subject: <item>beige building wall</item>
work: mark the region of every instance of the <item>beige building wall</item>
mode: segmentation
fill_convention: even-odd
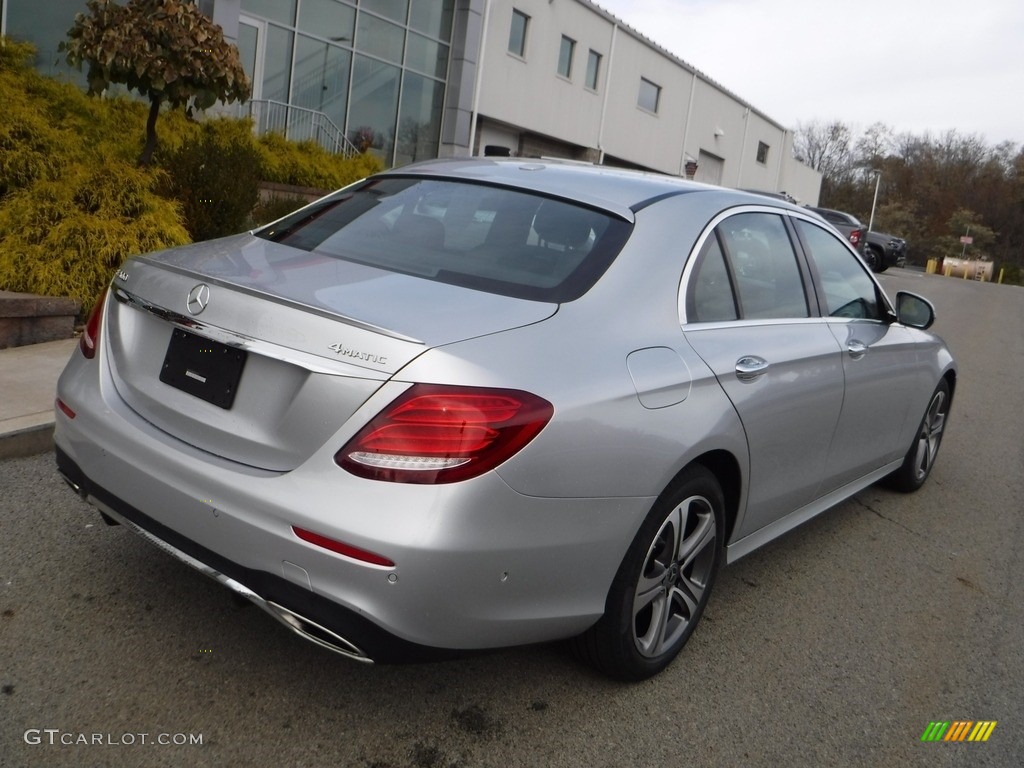
[[[514,155],[548,155],[639,167],[674,175],[685,175],[697,165],[694,178],[731,187],[788,192],[806,203],[817,203],[821,176],[792,157],[792,132],[676,56],[659,47],[589,0],[489,0],[486,7],[475,105],[474,154],[484,154],[484,147],[505,147]],[[509,36],[514,10],[529,17],[524,55],[509,52]],[[571,73],[567,78],[558,73],[560,43],[563,35],[575,41]],[[660,87],[656,111],[639,103],[641,79]],[[602,56],[597,87],[589,89],[585,81],[590,50]]]

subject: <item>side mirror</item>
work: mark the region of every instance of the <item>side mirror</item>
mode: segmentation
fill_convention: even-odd
[[[896,295],[896,314],[898,322],[908,326],[924,330],[929,328],[935,321],[935,309],[929,301],[918,295],[900,290]]]

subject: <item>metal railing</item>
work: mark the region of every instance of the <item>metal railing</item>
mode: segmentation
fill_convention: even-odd
[[[323,112],[273,100],[255,99],[248,102],[249,115],[252,119],[257,134],[276,132],[293,141],[311,140],[318,144],[329,152],[349,157],[360,154],[358,150],[347,138],[342,130]]]

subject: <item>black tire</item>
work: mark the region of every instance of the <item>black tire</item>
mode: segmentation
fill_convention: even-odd
[[[922,487],[930,474],[936,460],[949,411],[951,400],[951,393],[947,382],[944,378],[939,383],[930,400],[915,437],[904,459],[902,466],[886,479],[886,484],[895,490],[906,493],[914,492]]]
[[[684,471],[658,499],[630,546],[611,586],[604,616],[588,631],[573,640],[574,651],[585,661],[611,677],[627,681],[639,681],[657,674],[671,662],[689,639],[704,610],[723,559],[724,519],[724,496],[716,477],[704,467],[696,465]]]
[[[865,248],[864,255],[865,260],[869,268],[876,273],[880,272],[884,270],[884,254],[874,247],[869,245]]]

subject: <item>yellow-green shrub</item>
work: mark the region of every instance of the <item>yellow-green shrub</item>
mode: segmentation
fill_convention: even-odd
[[[0,289],[75,297],[88,310],[118,264],[127,256],[189,241],[176,203],[155,193],[162,176],[160,169],[140,170],[133,165],[145,118],[145,106],[129,98],[89,99],[75,86],[42,77],[24,63],[31,57],[31,46],[7,41],[0,48],[0,179]]]
[[[311,141],[291,142],[278,133],[271,133],[258,137],[258,143],[263,171],[263,180],[278,183],[330,191],[344,186],[383,170],[383,165],[379,159],[369,154],[363,154],[347,159],[339,155],[333,155]]]
[[[110,158],[93,168],[76,166],[60,180],[43,180],[9,194],[0,206],[0,286],[10,290],[49,295],[71,296],[83,300],[83,311],[87,311],[109,279],[114,269],[128,256],[190,242],[175,204],[156,195],[152,190],[158,179],[159,171],[140,169],[122,160]]]
[[[145,170],[134,165],[141,148],[148,106],[130,97],[92,98],[73,85],[38,75],[29,65],[34,53],[32,46],[0,38],[0,289],[79,298],[87,311],[121,261],[131,255],[188,242],[190,230],[196,239],[239,230],[248,224],[237,220],[237,208],[252,208],[257,176],[269,181],[331,191],[383,169],[379,160],[370,154],[348,159],[330,154],[312,143],[297,144],[277,135],[254,138],[249,120],[219,119],[200,124],[187,120],[182,110],[169,110],[160,118],[158,163]],[[179,200],[219,200],[233,203],[231,216],[224,210],[212,216],[204,205],[181,206]],[[253,172],[243,179],[236,163],[244,163]]]

